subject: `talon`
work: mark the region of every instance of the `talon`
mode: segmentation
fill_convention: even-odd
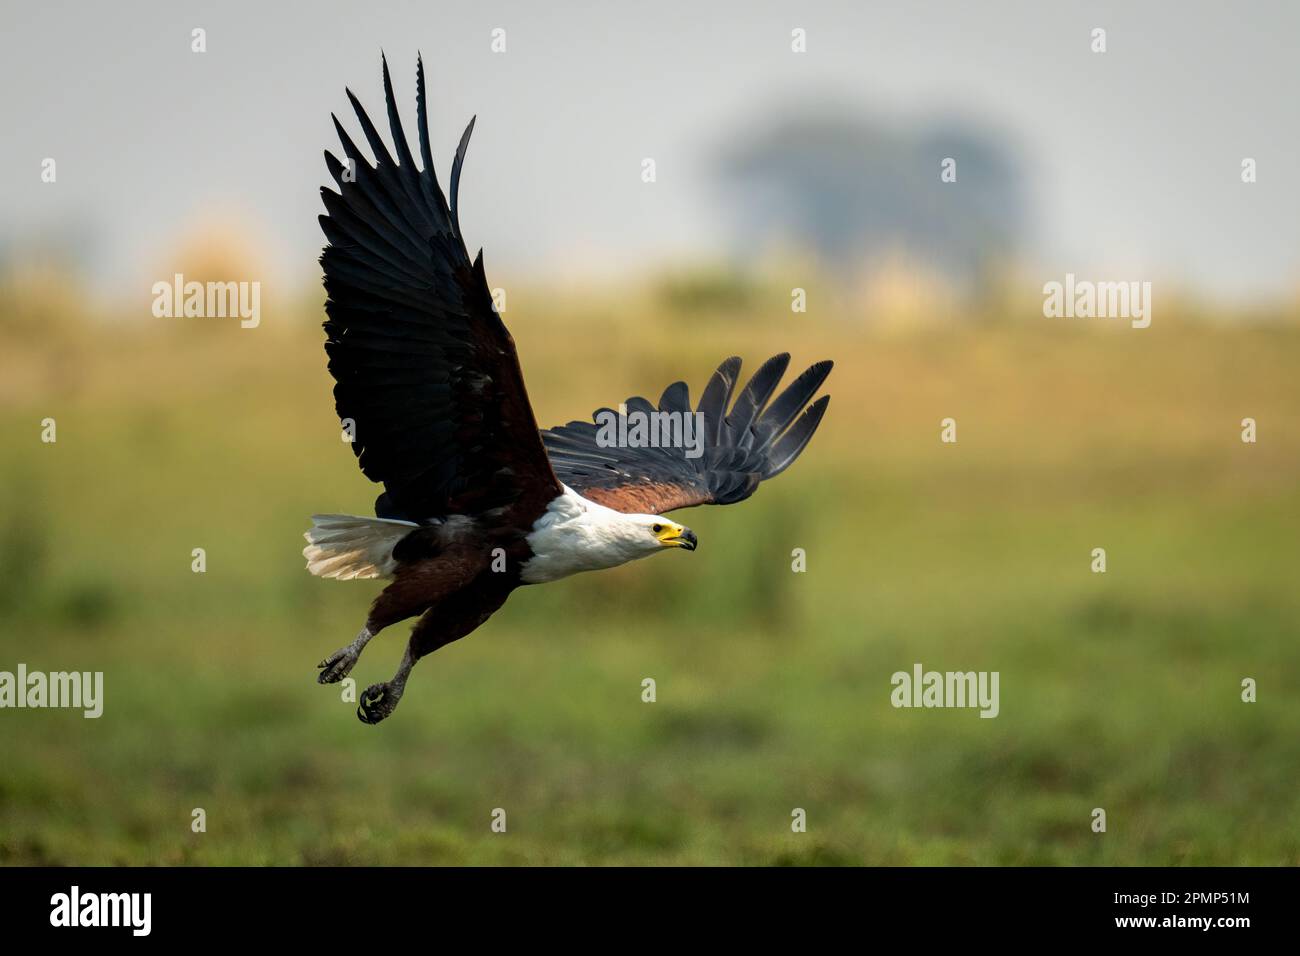
[[[373,636],[367,626],[357,636],[353,642],[341,648],[321,661],[316,667],[321,671],[317,679],[320,684],[334,683],[346,678],[357,662],[366,645]]]
[[[357,716],[363,722],[369,725],[377,724],[391,715],[400,699],[402,691],[400,687],[396,688],[387,683],[370,685],[362,692],[357,710]]]
[[[338,682],[348,675],[359,658],[359,654],[350,648],[343,648],[317,665],[320,672],[317,677],[318,683],[323,684]]]

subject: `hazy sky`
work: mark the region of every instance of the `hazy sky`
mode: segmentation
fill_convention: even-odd
[[[1272,295],[1300,287],[1300,130],[1298,123],[1300,4],[1151,2],[646,3],[228,2],[20,3],[4,0],[0,242],[73,226],[87,229],[95,275],[116,291],[166,275],[169,251],[215,210],[245,223],[280,278],[310,278],[320,246],[318,187],[328,181],[321,149],[337,149],[329,112],[357,130],[342,89],[347,85],[382,119],[379,50],[387,52],[409,131],[413,132],[415,52],[422,49],[431,85],[434,148],[445,184],[454,143],[471,114],[479,116],[462,185],[462,221],[472,248],[481,244],[494,282],[514,273],[599,274],[721,253],[723,225],[710,180],[718,147],[783,104],[836,99],[871,115],[924,122],[955,116],[1012,140],[1022,159],[1035,227],[1034,265],[1047,279],[1069,270],[1099,278],[1175,278],[1224,294]],[[1247,155],[1258,160],[1258,184],[1242,185],[1239,164]],[[58,160],[57,184],[40,183],[40,162],[47,155]],[[1090,53],[1090,30],[1108,29],[1108,53]],[[190,53],[190,30],[206,28],[208,52]],[[790,30],[807,29],[808,53],[791,53]],[[640,160],[657,161],[658,183],[641,183]],[[491,30],[506,29],[507,53],[490,52]]]

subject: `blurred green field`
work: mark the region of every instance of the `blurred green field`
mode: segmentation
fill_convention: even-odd
[[[8,300],[0,397],[0,669],[104,670],[105,712],[97,721],[69,711],[0,711],[0,863],[23,864],[1300,864],[1300,653],[1297,649],[1300,551],[1300,326],[1285,322],[1232,327],[1167,310],[1146,330],[1044,320],[988,321],[885,333],[835,315],[790,315],[787,296],[692,304],[667,295],[512,289],[508,312],[541,421],[550,425],[685,376],[697,391],[718,359],[739,352],[749,367],[782,348],[799,364],[834,357],[829,417],[799,464],[742,506],[682,512],[702,547],[519,593],[482,630],[420,663],[398,714],[378,727],[363,726],[337,690],[316,685],[316,662],[355,634],[377,584],[315,580],[303,570],[301,534],[314,511],[367,511],[377,490],[360,476],[333,417],[315,301],[270,303],[257,331],[219,320],[75,319]],[[929,669],[1000,671],[1001,716],[987,721],[969,710],[894,710],[889,676],[919,661]],[[390,676],[405,640],[405,624],[376,639],[353,674],[360,686]],[[1108,549],[1108,574],[1089,573],[1091,548]],[[958,444],[940,444],[939,421],[957,419]],[[1244,416],[1259,420],[1259,444],[1239,440]],[[1259,680],[1258,703],[1240,702],[1241,678]],[[43,417],[57,419],[58,443],[40,443]],[[792,808],[807,809],[808,833],[791,833]],[[1092,808],[1107,809],[1108,833],[1090,831]],[[807,549],[808,573],[791,573],[793,547]],[[508,811],[508,833],[488,829],[495,807]],[[191,573],[194,547],[207,549],[207,573]],[[640,701],[644,677],[658,681],[657,703]],[[194,807],[206,809],[207,833],[190,832]]]

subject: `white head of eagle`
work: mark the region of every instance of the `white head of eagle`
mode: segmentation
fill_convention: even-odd
[[[521,578],[524,583],[545,583],[580,572],[615,567],[671,548],[696,549],[698,541],[691,529],[660,515],[620,512],[584,498],[566,485],[562,495],[551,502],[526,539],[534,556],[522,567]]]
[[[419,616],[395,676],[363,692],[357,714],[371,724],[393,713],[417,659],[472,632],[489,618],[516,588],[623,564],[668,549],[696,550],[696,535],[663,513],[697,505],[737,503],[790,466],[806,447],[823,418],[830,396],[814,397],[832,369],[829,361],[814,363],[777,394],[791,356],[774,355],[739,390],[741,359],[727,358],[715,369],[693,408],[685,381],[669,384],[657,402],[630,397],[619,408],[649,416],[691,416],[703,432],[690,447],[611,447],[599,437],[595,418],[539,431],[513,340],[493,305],[481,252],[470,258],[459,219],[458,190],[473,120],[460,138],[445,195],[431,157],[423,64],[417,64],[416,109],[419,162],[406,138],[386,61],[381,72],[394,155],[354,94],[346,91],[373,161],[333,119],[347,162],[326,151],[326,165],[338,189],[321,188],[326,214],[318,217],[328,242],[321,257],[327,295],[326,348],[337,416],[349,426],[352,449],[365,476],[383,485],[373,516],[315,515],[304,554],[312,574],[337,579],[390,578],[355,639],[320,664],[322,684],[344,679],[371,638],[389,624]]]

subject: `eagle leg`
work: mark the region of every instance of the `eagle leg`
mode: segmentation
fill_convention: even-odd
[[[407,679],[416,661],[409,645],[393,678],[388,681],[370,685],[361,695],[357,711],[358,718],[364,723],[375,724],[390,716],[396,708],[404,692]]]
[[[361,629],[353,641],[333,653],[317,666],[322,671],[318,676],[318,683],[324,684],[338,682],[347,676],[359,659],[361,652],[374,636],[369,623]]]
[[[369,724],[378,723],[392,714],[401,699],[410,672],[419,659],[471,633],[487,620],[505,601],[514,584],[498,580],[501,576],[487,571],[468,587],[442,600],[424,612],[414,626],[401,662],[394,677],[388,681],[371,685],[360,697],[357,715],[362,722]]]

